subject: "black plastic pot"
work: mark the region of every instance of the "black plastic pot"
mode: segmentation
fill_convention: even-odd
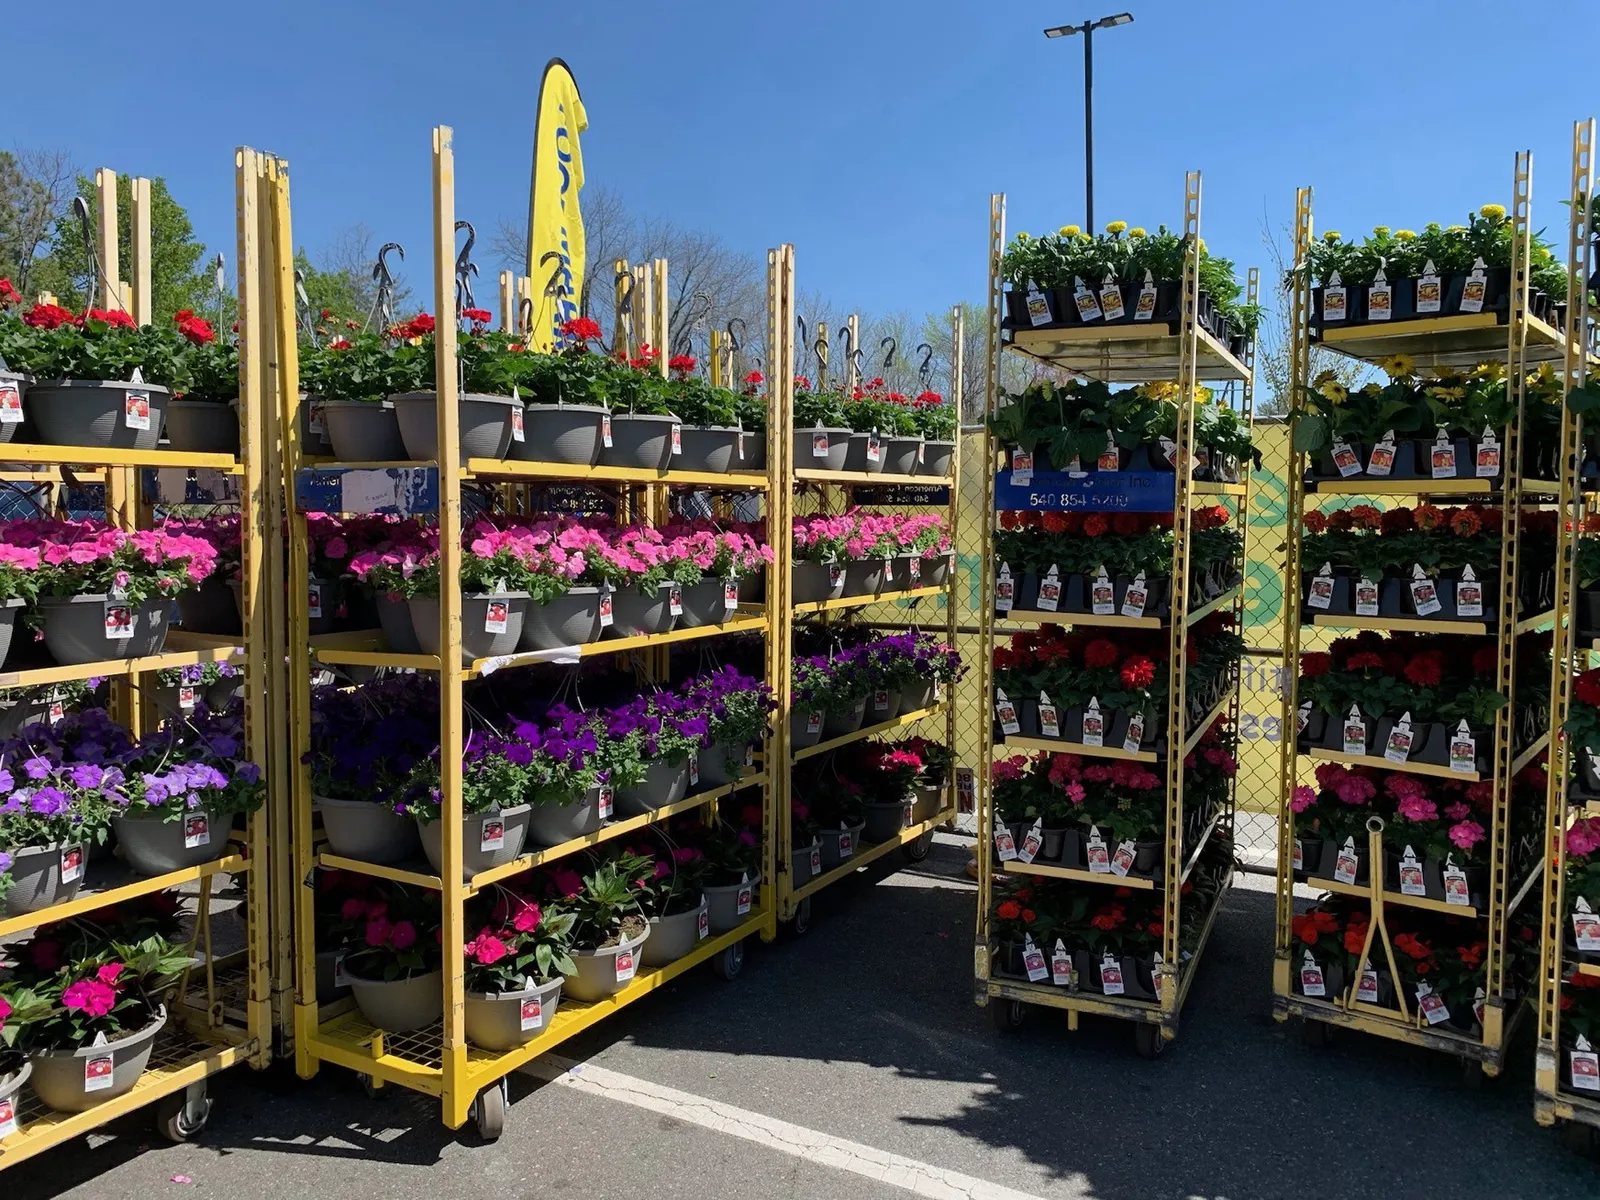
[[[1507,307],[1510,276],[1510,267],[1490,267],[1485,270],[1485,289],[1481,308],[1474,311],[1486,313],[1501,311]],[[1444,314],[1461,314],[1465,288],[1470,271],[1453,273],[1445,282],[1444,301]]]

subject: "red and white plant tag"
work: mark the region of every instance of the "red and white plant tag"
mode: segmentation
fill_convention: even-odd
[[[1453,854],[1447,854],[1441,873],[1446,904],[1464,907],[1472,907],[1467,878],[1463,870],[1455,864]]]
[[[23,420],[23,411],[20,386],[16,380],[0,379],[0,424],[17,424]]]
[[[598,814],[601,820],[610,819],[614,811],[614,789],[610,784],[599,786],[598,795]]]
[[[1313,702],[1307,701],[1300,704],[1297,714],[1297,732],[1303,732],[1308,724],[1313,708]]]
[[[1126,313],[1120,286],[1113,275],[1108,272],[1103,279],[1099,294],[1100,305],[1107,320],[1121,320]]]
[[[812,876],[820,874],[822,869],[822,855],[819,837],[814,836],[809,855],[810,871]]]
[[[1422,865],[1411,846],[1406,845],[1399,863],[1398,872],[1401,894],[1411,896],[1426,896],[1426,890]]]
[[[1484,989],[1480,986],[1475,989],[1473,1005],[1474,1018],[1481,1027],[1483,1023],[1486,995]]]
[[[669,614],[673,616],[680,616],[683,611],[681,586],[675,583],[669,586],[669,597],[668,604]]]
[[[1148,587],[1145,573],[1141,570],[1134,578],[1125,593],[1121,608],[1121,615],[1127,617],[1142,618],[1148,599]]]
[[[1013,610],[1015,598],[1015,582],[1008,563],[1002,562],[996,581],[995,606],[997,612],[1005,613]]]
[[[811,711],[806,714],[806,731],[808,735],[819,733],[822,727],[823,719],[823,715],[821,711]]]
[[[90,1092],[109,1090],[114,1086],[114,1058],[111,1053],[90,1055],[84,1059],[84,1072],[83,1091]],[[96,1038],[104,1038],[103,1033]]]
[[[1436,479],[1445,478],[1454,478],[1458,472],[1454,444],[1445,428],[1441,427],[1438,431],[1435,442],[1430,449],[1431,476]]]
[[[0,1101],[0,1140],[16,1133],[18,1129],[14,1101],[11,1097]]]
[[[1098,470],[1102,472],[1115,472],[1119,470],[1121,464],[1120,451],[1117,446],[1113,435],[1108,430],[1106,445],[1099,457],[1097,463]]]
[[[1476,774],[1477,768],[1475,738],[1464,718],[1459,722],[1457,730],[1450,736],[1449,767],[1453,773]]]
[[[516,443],[522,443],[526,441],[524,417],[524,410],[519,402],[511,406],[510,412],[512,441]]]
[[[830,590],[840,588],[844,575],[843,565],[834,559],[830,559],[824,564],[828,567],[829,586]]]
[[[1395,440],[1395,432],[1391,429],[1385,433],[1382,439],[1373,446],[1367,467],[1367,475],[1385,477],[1391,474],[1396,453]]]
[[[1097,874],[1111,874],[1112,870],[1107,845],[1097,826],[1092,824],[1086,844],[1086,854],[1088,867],[1091,872]]]
[[[1578,1034],[1573,1048],[1568,1054],[1573,1089],[1600,1092],[1600,1058],[1584,1035]]]
[[[619,983],[626,982],[634,978],[636,971],[635,949],[630,946],[625,946],[615,955],[615,980]]]
[[[1342,322],[1348,318],[1347,298],[1347,290],[1343,285],[1338,272],[1333,272],[1323,288],[1322,305],[1322,318],[1324,323]]]
[[[1342,735],[1343,754],[1352,755],[1366,755],[1367,730],[1365,721],[1360,712],[1359,705],[1353,704],[1343,724]]]
[[[1477,313],[1482,311],[1486,295],[1487,285],[1486,274],[1487,264],[1481,256],[1476,258],[1464,284],[1459,309],[1461,313]]]
[[[723,604],[725,611],[731,612],[737,609],[739,601],[738,592],[738,582],[737,577],[729,577],[723,580]]]
[[[1046,691],[1041,690],[1038,705],[1038,711],[1041,735],[1048,738],[1057,738],[1061,736],[1059,720],[1059,710],[1053,702]]]
[[[1331,455],[1335,465],[1341,476],[1346,478],[1360,473],[1362,468],[1360,460],[1354,449],[1346,442],[1336,439],[1331,445]]]
[[[1073,961],[1062,940],[1057,938],[1051,960],[1051,980],[1054,985],[1069,988],[1074,985]]]
[[[1102,319],[1103,314],[1095,294],[1084,282],[1081,277],[1074,277],[1074,299],[1081,321],[1085,324]]]
[[[866,458],[869,463],[880,463],[883,458],[882,441],[878,432],[874,430],[868,434],[867,441]]]
[[[1359,866],[1359,861],[1355,848],[1353,836],[1348,836],[1339,851],[1335,861],[1334,881],[1349,885],[1355,883]]]
[[[1133,320],[1136,322],[1152,320],[1157,302],[1157,291],[1152,272],[1147,270],[1141,286],[1134,313]]]
[[[957,810],[961,814],[969,814],[975,812],[976,803],[975,786],[975,774],[971,768],[957,768],[956,775]]]
[[[1139,751],[1142,745],[1146,720],[1145,715],[1141,710],[1133,714],[1129,721],[1123,745],[1123,750],[1128,753],[1135,753]]]
[[[853,855],[853,840],[851,832],[845,823],[841,822],[840,831],[838,838],[838,852],[841,859],[848,858]]]
[[[65,844],[60,847],[60,880],[62,884],[71,884],[82,878],[85,858],[84,849],[80,843]]]
[[[1162,997],[1164,984],[1163,971],[1164,960],[1160,952],[1154,952],[1152,956],[1152,968],[1151,972],[1152,988],[1158,1001]]]
[[[612,626],[614,622],[614,599],[609,583],[602,583],[598,603],[599,620],[602,628],[607,628]]]
[[[698,755],[690,755],[687,760],[687,769],[690,786],[697,786],[700,781],[700,773]]]
[[[1306,949],[1300,971],[1301,992],[1308,997],[1326,998],[1326,985],[1324,973],[1310,951]]]
[[[1368,286],[1367,298],[1368,320],[1373,321],[1389,321],[1392,315],[1392,288],[1388,281],[1384,270],[1380,267],[1376,273],[1373,282]]]
[[[612,430],[612,418],[610,413],[608,411],[602,415],[601,424],[601,429],[602,443],[605,448],[611,448],[613,445]]]
[[[1082,744],[1087,747],[1104,747],[1104,717],[1100,710],[1097,697],[1091,697],[1082,720]]]
[[[1093,615],[1115,615],[1114,587],[1105,567],[1101,565],[1097,569],[1095,577],[1091,582],[1091,605]]]
[[[1595,914],[1584,896],[1578,895],[1575,900],[1572,920],[1576,945],[1579,951],[1586,952],[1600,951],[1600,914]]]
[[[183,818],[183,827],[184,845],[187,850],[209,845],[211,841],[208,815],[203,812],[186,814]]]
[[[697,940],[703,940],[708,937],[710,932],[709,921],[709,908],[703,905],[697,912],[696,925],[696,934]]]
[[[481,819],[480,830],[480,852],[488,852],[502,849],[505,844],[505,819],[498,815],[486,815]]]
[[[1123,995],[1125,991],[1121,964],[1107,951],[1103,956],[1100,966],[1100,974],[1103,995]]]
[[[1030,935],[1025,934],[1025,939],[1022,957],[1028,980],[1032,982],[1040,982],[1050,977],[1052,969],[1047,965],[1044,953],[1035,944]]]
[[[333,987],[338,988],[349,987],[351,978],[346,968],[346,962],[347,954],[342,951],[335,955],[333,975]]]
[[[1032,863],[1036,857],[1042,845],[1042,827],[1041,820],[1037,817],[1026,833],[1017,855],[1019,861],[1026,863]]]
[[[1477,576],[1474,567],[1469,563],[1463,567],[1461,576],[1456,587],[1456,608],[1458,617],[1481,617],[1483,613],[1483,587]]]
[[[1476,446],[1475,459],[1476,476],[1482,478],[1491,478],[1499,475],[1501,466],[1501,448],[1492,429],[1486,425],[1481,442]]]
[[[1428,259],[1424,265],[1422,274],[1418,278],[1416,290],[1416,312],[1420,315],[1441,313],[1442,307],[1442,283],[1433,260]]]
[[[52,699],[47,709],[47,721],[52,726],[59,723],[64,717],[64,702],[59,699]]]
[[[1295,838],[1293,841],[1293,848],[1292,869],[1297,872],[1304,870],[1304,860],[1303,845],[1301,839]]]
[[[1009,699],[1003,689],[996,689],[995,707],[996,719],[999,723],[1003,734],[1012,735],[1020,733],[1020,727],[1015,706]]]
[[[1394,763],[1401,764],[1408,762],[1414,741],[1414,733],[1412,729],[1409,712],[1405,712],[1392,726],[1384,750],[1384,760]]]
[[[105,635],[108,640],[127,640],[134,636],[134,623],[133,608],[126,600],[111,598],[104,603],[104,623]]]
[[[890,705],[888,690],[879,688],[875,690],[873,696],[873,713],[887,713]]]
[[[1308,607],[1321,610],[1330,609],[1335,583],[1331,563],[1325,563],[1311,581],[1307,603]]]
[[[196,688],[191,684],[178,684],[177,693],[178,705],[181,711],[192,711],[196,706]]]
[[[310,404],[307,423],[308,431],[312,437],[322,441],[325,437],[326,429],[323,404]]]
[[[130,390],[125,393],[124,408],[124,424],[126,428],[138,430],[151,430],[150,392]]]
[[[486,603],[485,610],[484,633],[502,634],[507,632],[509,611],[509,605],[506,600],[496,599],[491,599]]]
[[[1441,611],[1442,607],[1435,582],[1429,578],[1421,565],[1414,563],[1413,575],[1408,584],[1417,616],[1429,616]]]
[[[682,426],[678,424],[672,424],[670,431],[670,435],[671,447],[670,452],[672,456],[680,456],[682,453]]]
[[[1019,857],[1012,832],[1005,825],[997,825],[994,830],[993,838],[998,858],[1002,862],[1014,861]]]
[[[1363,968],[1357,992],[1357,1000],[1376,1004],[1379,1000],[1379,979],[1376,970],[1370,967]]]
[[[1012,472],[1011,481],[1015,486],[1027,486],[1031,484],[1034,462],[1034,457],[1031,452],[1018,448],[1013,450],[1011,458],[1011,468]]]
[[[1119,843],[1111,858],[1110,864],[1112,873],[1119,876],[1127,876],[1135,860],[1136,846],[1133,841],[1125,839]]]
[[[1058,611],[1062,590],[1058,564],[1052,564],[1040,582],[1037,605],[1040,610],[1053,612]]]
[[[914,552],[909,556],[908,561],[909,581],[912,588],[921,587],[922,573],[922,560],[920,554]]]
[[[1449,1009],[1443,998],[1432,991],[1430,985],[1418,982],[1415,990],[1418,1007],[1429,1025],[1435,1025],[1447,1021],[1451,1015]]]
[[[811,436],[813,458],[827,458],[830,450],[828,433],[819,424]]]
[[[747,874],[742,874],[740,890],[736,893],[736,915],[743,916],[750,912],[753,902],[753,889]]]
[[[544,1021],[541,996],[536,995],[521,1000],[519,1019],[520,1030],[525,1032],[542,1028]]]
[[[322,584],[316,580],[308,583],[308,618],[313,619],[319,619],[323,617],[323,593]]]
[[[917,448],[917,463],[919,466],[925,464],[925,451],[926,447],[924,442],[919,442]]]
[[[1363,574],[1358,580],[1355,591],[1355,603],[1356,615],[1361,616],[1375,617],[1379,615],[1379,589],[1377,583]]]

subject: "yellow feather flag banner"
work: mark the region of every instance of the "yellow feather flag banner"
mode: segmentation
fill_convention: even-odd
[[[554,57],[546,66],[539,92],[530,194],[528,275],[531,280],[533,310],[531,342],[542,351],[555,347],[559,326],[579,315],[585,263],[585,240],[579,198],[584,179],[579,134],[587,128],[587,119],[577,84],[566,62]]]

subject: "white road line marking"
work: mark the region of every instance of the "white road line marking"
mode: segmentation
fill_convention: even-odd
[[[842,1170],[934,1200],[1043,1200],[1035,1195],[852,1142],[774,1118],[669,1088],[594,1065],[547,1054],[521,1068],[525,1074],[551,1083],[649,1110],[826,1166]]]

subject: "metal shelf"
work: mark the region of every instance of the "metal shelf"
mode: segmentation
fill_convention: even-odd
[[[743,471],[713,472],[670,470],[664,472],[647,469],[598,465],[586,467],[558,463],[472,458],[467,460],[465,478],[517,480],[538,479],[564,483],[602,483],[647,484],[733,490],[767,490],[768,480],[766,473]],[[398,466],[419,464],[384,464]]]
[[[1540,754],[1549,749],[1551,734],[1547,731],[1513,760],[1511,772],[1513,778],[1537,758]]]
[[[958,481],[948,476],[909,475],[863,472],[832,471],[806,468],[794,470],[793,475],[796,481],[806,483],[837,484],[873,484],[890,486],[954,487]]]
[[[1471,906],[1453,905],[1443,901],[1430,898],[1407,895],[1386,888],[1381,892],[1383,903],[1470,918],[1476,918],[1481,915],[1477,909]],[[1308,878],[1305,882],[1306,886],[1323,891],[1361,898],[1369,899],[1373,896],[1371,886],[1363,884],[1345,884],[1334,880],[1321,878]]]
[[[1023,624],[1123,628],[1158,629],[1169,626],[1169,619],[1164,617],[1131,617],[1119,615],[1099,615],[1074,612],[1052,612],[1045,610],[1014,610],[997,616],[997,621]],[[1192,626],[1215,612],[1234,606],[1242,585],[1234,585],[1219,596],[1186,614],[1185,625]]]
[[[1358,1001],[1347,1005],[1340,1002],[1305,997],[1296,992],[1287,996],[1279,995],[1274,997],[1275,1013],[1280,1019],[1293,1015],[1390,1039],[1446,1052],[1461,1058],[1481,1062],[1498,1072],[1499,1050],[1468,1033],[1451,1030],[1447,1025],[1427,1026],[1418,1013],[1407,1020],[1400,1011]],[[1521,1004],[1508,1023],[1506,1042],[1525,1008]]]
[[[948,583],[943,585],[929,586],[900,591],[886,592],[855,596],[844,596],[823,601],[796,603],[791,610],[796,614],[806,614],[869,606],[875,604],[914,600],[930,597],[947,595],[952,585]]]
[[[1020,860],[1003,861],[993,857],[992,869],[995,873],[1004,875],[1015,874],[1131,888],[1135,890],[1155,890],[1159,881],[1146,877],[1130,875],[1120,876],[1113,873],[1096,873],[1083,868],[1068,868],[1040,862],[1025,863]]]
[[[1315,760],[1336,762],[1404,773],[1451,779],[1469,783],[1481,781],[1482,777],[1476,770],[1470,773],[1453,771],[1447,766],[1410,761],[1395,764],[1379,755],[1355,755],[1318,747],[1299,752],[1301,756]]]
[[[1481,479],[1431,479],[1399,480],[1365,477],[1354,477],[1349,479],[1333,480],[1308,479],[1303,482],[1306,494],[1324,494],[1374,496],[1395,495],[1423,498],[1434,496],[1493,496],[1498,504],[1504,497],[1499,480]],[[1559,493],[1559,485],[1551,481],[1525,480],[1518,485],[1521,496],[1545,496]]]
[[[47,466],[109,468],[113,467],[152,468],[209,469],[231,475],[243,474],[243,468],[238,457],[227,454],[166,450],[141,450],[63,445],[6,443],[0,446],[0,460],[9,463],[35,463]]]
[[[1020,329],[1009,331],[1005,347],[1045,365],[1106,382],[1136,383],[1178,378],[1181,361],[1181,338],[1176,322],[1106,326],[1092,325],[1047,329]],[[1198,358],[1195,365],[1197,378],[1202,381],[1249,381],[1251,370],[1206,328],[1197,327]]]
[[[796,751],[792,755],[793,762],[816,756],[849,744],[889,732],[944,713],[949,701],[941,701],[931,706],[901,715],[892,720],[872,725],[867,725],[851,733],[839,736]]]
[[[27,687],[104,677],[121,677],[197,664],[230,661],[244,655],[243,636],[225,637],[187,632],[173,628],[167,635],[164,652],[156,655],[134,658],[108,660],[92,663],[27,669],[0,673],[0,687]]]
[[[251,865],[242,854],[231,853],[215,861],[94,891],[81,891],[72,899],[35,912],[0,918],[0,938],[8,937],[50,923],[125,902],[132,899],[192,883],[217,874],[242,874],[250,871]]]
[[[919,838],[955,818],[955,809],[945,809],[933,817],[908,827],[902,828],[895,837],[863,847],[835,867],[794,889],[790,900],[797,904],[841,879],[852,874],[893,850]]]
[[[1155,751],[1128,752],[1120,747],[1104,746],[1091,748],[1080,743],[1030,736],[1006,735],[994,744],[1010,749],[1031,750],[1081,755],[1087,757],[1116,759],[1146,763],[1155,763],[1160,758]]]
[[[1470,313],[1348,326],[1324,326],[1314,340],[1326,347],[1373,364],[1390,355],[1406,354],[1420,367],[1471,367],[1488,360],[1506,360],[1509,328],[1501,313]],[[1560,363],[1565,355],[1565,336],[1561,331],[1529,313],[1527,317],[1527,364]]]

